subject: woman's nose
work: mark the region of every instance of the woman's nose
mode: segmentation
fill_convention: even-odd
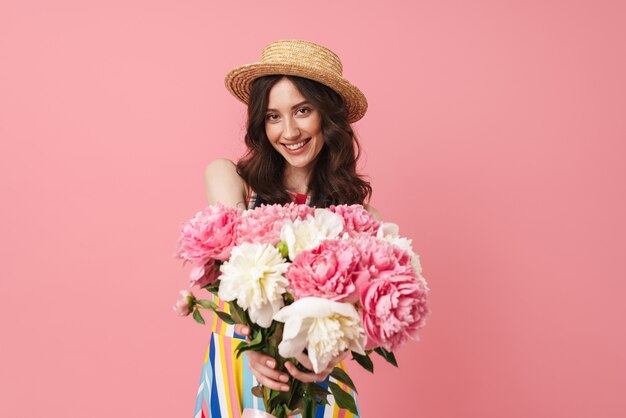
[[[295,121],[288,119],[285,122],[283,134],[284,139],[289,140],[297,139],[300,135],[300,130]]]

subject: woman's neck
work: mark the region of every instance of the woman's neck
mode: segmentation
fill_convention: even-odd
[[[303,194],[308,194],[308,185],[310,177],[311,172],[310,168],[304,167],[300,168],[287,165],[285,168],[283,179],[284,184],[287,190],[298,193]]]

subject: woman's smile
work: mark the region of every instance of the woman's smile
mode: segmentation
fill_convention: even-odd
[[[295,155],[296,155],[304,151],[304,149],[310,142],[311,138],[308,138],[300,142],[293,144],[288,144],[284,143],[282,144],[287,150],[290,154]]]

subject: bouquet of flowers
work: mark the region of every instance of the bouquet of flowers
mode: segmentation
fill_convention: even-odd
[[[393,351],[412,338],[416,340],[429,312],[427,301],[428,287],[423,277],[418,255],[412,249],[411,240],[400,236],[397,225],[377,221],[360,205],[340,205],[321,210],[292,203],[287,205],[264,205],[248,211],[216,205],[209,206],[184,225],[179,240],[176,256],[192,264],[190,284],[206,290],[229,303],[229,313],[220,311],[214,301],[196,298],[189,290],[183,290],[173,310],[182,316],[192,314],[196,322],[205,323],[199,309],[211,309],[225,322],[247,324],[251,330],[250,339],[237,345],[237,355],[249,350],[262,352],[277,359],[277,369],[284,370],[284,362],[288,359],[297,365],[296,355],[306,353],[316,373],[324,370],[334,357],[349,349],[354,359],[369,371],[374,371],[370,354],[375,352],[397,367]],[[263,398],[265,410],[278,418],[300,413],[306,418],[313,417],[317,404],[324,404],[331,393],[339,407],[357,413],[355,400],[335,382],[327,381],[328,390],[316,383],[305,383],[292,379],[289,392],[281,392],[258,386],[252,390],[255,395]],[[343,369],[335,367],[330,375],[338,382],[356,391],[353,382]]]

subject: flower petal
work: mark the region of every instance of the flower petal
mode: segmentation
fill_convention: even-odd
[[[279,354],[285,358],[294,357],[303,352],[307,344],[307,338],[308,330],[312,321],[310,319],[294,318],[286,323],[283,333],[283,339],[279,346]]]
[[[272,320],[272,317],[274,313],[272,306],[269,302],[265,304],[261,305],[261,307],[257,309],[250,309],[249,311],[250,319],[255,323],[259,325],[264,328],[268,328],[271,324]]]

